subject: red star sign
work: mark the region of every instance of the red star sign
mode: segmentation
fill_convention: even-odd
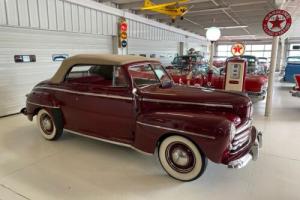
[[[231,48],[231,52],[233,55],[234,56],[239,56],[244,54],[245,50],[245,46],[243,44],[239,43],[235,43]]]
[[[277,28],[281,29],[282,28],[281,25],[285,20],[283,20],[279,19],[278,14],[275,19],[276,20],[270,21],[268,22],[272,23],[272,25],[271,29]]]
[[[237,45],[233,48],[234,52],[235,53],[239,53],[240,54],[242,49],[243,49],[241,46]]]

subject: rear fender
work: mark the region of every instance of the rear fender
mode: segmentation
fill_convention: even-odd
[[[23,112],[22,113],[26,114],[31,121],[33,117],[35,115],[36,115],[41,108],[44,108],[48,110],[59,109],[60,111],[60,105],[58,101],[57,102],[53,95],[48,92],[42,91],[33,91],[29,94],[25,96],[27,96],[26,106],[26,110],[25,112],[23,108],[22,110]]]
[[[220,113],[215,114],[209,113],[196,114],[185,112],[152,112],[154,113],[141,114],[137,119],[135,140],[134,145],[136,148],[148,153],[154,153],[157,146],[162,139],[170,135],[180,135],[189,139],[195,143],[204,153],[209,159],[217,163],[221,162],[223,153],[229,145],[230,137],[230,127],[232,122]]]

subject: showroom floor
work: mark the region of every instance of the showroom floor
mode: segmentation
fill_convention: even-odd
[[[62,139],[56,142],[44,141],[34,123],[29,122],[24,116],[18,115],[0,119],[0,200],[16,200],[32,199],[36,200],[57,199],[137,199],[198,199],[230,200],[235,199],[284,200],[300,200],[300,123],[300,98],[291,97],[288,91],[291,85],[284,85],[277,82],[275,91],[273,117],[269,119],[264,119],[264,102],[260,102],[255,105],[255,125],[264,132],[264,144],[259,161],[251,162],[246,168],[239,170],[229,170],[225,166],[209,163],[206,173],[198,180],[187,183],[183,183],[168,177],[162,169],[157,159],[151,156],[145,156],[130,149],[84,138],[67,133],[63,135]]]

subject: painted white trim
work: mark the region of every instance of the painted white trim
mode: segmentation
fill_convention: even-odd
[[[85,92],[81,92],[75,91],[64,89],[48,87],[35,87],[34,90],[37,89],[45,89],[50,90],[63,92],[75,94],[90,96],[100,97],[109,98],[115,99],[128,100],[132,101],[133,99],[134,98],[120,96],[118,95],[111,95],[101,94]]]
[[[216,107],[233,108],[233,106],[228,104],[219,104],[203,103],[191,102],[177,101],[169,100],[155,99],[143,98],[143,101],[149,102],[166,103],[178,104],[191,105],[196,105],[203,106]]]
[[[200,137],[206,138],[209,139],[214,139],[212,140],[217,139],[213,136],[210,136],[197,133],[186,131],[181,130],[177,129],[174,129],[160,126],[149,124],[148,124],[141,122],[138,121],[137,124],[139,124],[145,126],[151,127],[159,129],[164,129],[170,131],[174,131],[175,133],[177,132],[181,133],[195,136]]]
[[[141,151],[143,150],[138,149],[133,146],[129,144],[118,142],[110,140],[97,137],[84,134],[74,131],[68,129],[64,129],[64,131],[77,135],[92,139],[108,143],[113,144],[120,146],[121,146],[125,147],[130,148],[138,152],[146,155],[150,155],[152,156],[153,154],[147,152]]]

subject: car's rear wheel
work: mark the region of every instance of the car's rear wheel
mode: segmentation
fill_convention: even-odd
[[[54,118],[47,110],[43,109],[40,109],[37,115],[37,124],[42,135],[45,139],[50,140],[55,140],[59,138],[62,134],[63,132],[63,128],[59,127]]]
[[[162,166],[169,175],[174,178],[183,181],[191,181],[196,179],[201,176],[204,172],[207,164],[207,160],[204,154],[199,150],[195,144],[186,138],[179,136],[170,136],[163,140],[159,147],[158,155],[160,162]]]

